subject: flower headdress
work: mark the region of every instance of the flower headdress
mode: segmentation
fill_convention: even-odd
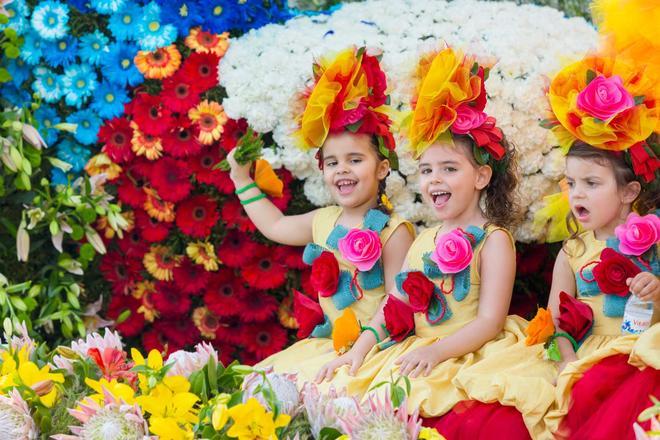
[[[440,139],[451,140],[453,135],[468,135],[474,142],[473,154],[478,164],[494,164],[504,158],[506,151],[503,142],[503,133],[496,125],[496,119],[484,112],[487,100],[485,84],[490,68],[479,64],[473,56],[465,55],[449,47],[424,57],[419,61],[416,72],[417,87],[412,104],[413,111],[405,118],[402,124],[407,134],[414,157],[418,158],[426,148]]]
[[[394,139],[390,131],[391,120],[387,115],[389,98],[385,93],[387,85],[385,75],[380,66],[378,56],[369,55],[364,48],[348,48],[332,58],[323,58],[313,66],[314,76],[314,84],[303,96],[305,107],[304,111],[298,118],[299,127],[295,134],[302,149],[320,148],[329,134],[344,132],[361,133],[376,136],[380,153],[389,160],[392,168],[396,169],[398,165]]]

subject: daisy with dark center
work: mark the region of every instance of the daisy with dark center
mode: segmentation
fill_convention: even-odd
[[[195,325],[205,339],[214,339],[216,336],[216,332],[220,325],[220,321],[217,316],[205,307],[198,307],[193,311],[192,318]]]
[[[310,267],[303,261],[302,256],[302,248],[298,247],[286,246],[278,246],[275,251],[275,259],[283,263],[287,267],[291,269],[298,270],[302,270]]]
[[[241,303],[241,311],[238,317],[244,322],[249,323],[262,322],[267,320],[275,314],[278,308],[278,302],[273,296],[254,290],[248,292],[244,297]]]
[[[200,102],[200,86],[196,84],[195,77],[187,77],[180,72],[163,81],[163,88],[160,95],[165,106],[174,112],[185,113]]]
[[[221,323],[216,332],[216,339],[213,341],[224,341],[227,343],[234,345],[242,344],[243,340],[243,330],[245,326],[237,317],[221,319]]]
[[[172,223],[158,221],[157,219],[152,217],[142,210],[135,210],[136,224],[140,232],[140,236],[146,241],[152,243],[162,241],[166,239],[172,226]]]
[[[209,273],[201,266],[193,263],[190,259],[183,257],[179,266],[174,269],[174,284],[183,292],[187,294],[198,294],[205,289],[209,281]]]
[[[145,321],[144,316],[136,311],[140,306],[140,301],[130,295],[118,294],[112,296],[108,308],[107,314],[109,319],[117,320],[120,315],[125,315],[128,310],[128,317],[123,321],[114,327],[125,337],[132,337],[137,335],[144,329]]]
[[[247,215],[244,210],[238,199],[233,198],[225,201],[222,207],[221,213],[223,221],[227,226],[231,225],[239,230],[243,232],[252,232],[256,231],[256,227]]]
[[[125,170],[119,179],[117,179],[117,190],[120,201],[134,208],[141,208],[146,201],[145,186],[148,182],[148,175],[150,172],[150,168],[140,161],[133,161]]]
[[[267,357],[281,350],[286,345],[287,339],[287,331],[275,321],[268,321],[270,322],[250,325],[245,326],[242,336],[244,347],[249,351],[255,354],[259,360]]]
[[[234,190],[234,185],[229,176],[229,173],[218,169],[214,169],[214,166],[220,162],[223,158],[217,145],[213,145],[209,148],[202,149],[201,153],[189,159],[189,164],[192,172],[197,182],[215,186],[222,194],[232,194]]]
[[[216,34],[204,31],[199,27],[190,30],[190,32],[185,41],[186,46],[198,53],[210,53],[215,55],[221,57],[225,54],[229,46],[229,33],[225,32],[221,34]]]
[[[199,133],[199,127],[194,124],[185,116],[182,116],[177,120],[177,124],[168,132],[163,136],[163,147],[167,153],[176,158],[185,158],[196,155],[203,149],[198,139]]]
[[[138,156],[143,156],[152,161],[161,157],[163,149],[161,138],[141,132],[138,126],[135,122],[131,122],[131,126],[134,130],[132,140],[131,138],[132,151]]]
[[[143,256],[143,264],[146,270],[156,279],[162,281],[171,281],[173,278],[173,269],[178,265],[181,258],[180,256],[174,255],[169,247],[160,245],[152,245],[149,251]]]
[[[190,180],[190,171],[185,162],[168,157],[165,157],[155,162],[151,178],[151,185],[155,188],[162,199],[168,201],[176,203],[187,197],[192,188]]]
[[[192,237],[201,238],[210,235],[211,230],[220,218],[217,208],[216,202],[208,196],[204,195],[198,195],[189,198],[178,205],[176,213],[176,224],[182,232]]]
[[[161,222],[171,223],[175,220],[174,202],[163,201],[156,191],[148,187],[144,187],[145,201],[142,207],[149,216]]]
[[[166,318],[180,317],[188,313],[191,306],[191,301],[189,295],[184,293],[171,282],[159,282],[155,284],[156,291],[151,297],[155,309],[157,310],[159,314]]]
[[[139,260],[127,257],[116,251],[110,251],[102,257],[100,269],[103,274],[105,279],[111,283],[113,292],[118,295],[125,295],[129,293],[133,285],[141,279],[140,275],[141,265]]]
[[[191,260],[196,264],[201,265],[207,271],[214,271],[218,270],[220,262],[217,257],[213,244],[206,242],[194,242],[188,244],[186,248],[186,253]]]
[[[132,296],[141,301],[141,305],[137,311],[143,315],[146,321],[153,322],[159,315],[159,314],[154,305],[153,301],[153,297],[157,292],[156,286],[153,282],[144,280],[136,284],[131,292]]]
[[[119,248],[124,255],[129,258],[135,259],[139,261],[143,259],[145,253],[149,251],[149,246],[142,237],[138,228],[134,228],[132,231],[124,235],[124,237],[117,242]],[[141,265],[138,269],[141,270]]]
[[[259,248],[253,260],[242,268],[241,274],[248,284],[248,285],[256,289],[274,289],[283,285],[286,279],[286,269],[279,261],[274,258],[273,249],[269,247],[264,246]]]
[[[142,132],[155,136],[160,136],[170,130],[174,125],[174,119],[169,109],[164,107],[159,96],[150,95],[146,93],[139,93],[126,108],[127,112],[132,116]]]
[[[223,125],[227,122],[228,118],[226,115],[222,106],[216,102],[212,102],[205,100],[189,111],[188,116],[199,128],[199,140],[204,145],[209,145],[220,138],[223,131]]]
[[[200,334],[191,319],[173,319],[171,320],[163,320],[156,323],[155,327],[165,335],[167,340],[181,347],[195,344],[200,341]]]
[[[250,236],[237,230],[231,230],[226,235],[222,243],[218,248],[218,256],[225,265],[232,268],[238,268],[249,262],[253,258],[254,254],[261,245],[253,241]],[[225,219],[222,220],[226,223]]]
[[[142,345],[147,352],[149,352],[152,350],[156,350],[164,355],[169,354],[183,347],[174,347],[170,348],[170,345],[163,334],[159,331],[153,328],[143,333],[142,338]]]
[[[218,85],[218,69],[219,57],[211,53],[201,53],[193,52],[182,65],[181,75],[188,78],[193,78],[201,93]]]
[[[137,69],[148,79],[164,79],[173,75],[181,65],[181,54],[174,44],[168,46],[159,48],[153,51],[139,51],[134,60]]]
[[[219,316],[223,317],[236,316],[240,311],[243,300],[246,294],[246,290],[243,285],[242,280],[234,275],[233,271],[226,269],[221,269],[216,273],[211,275],[204,297],[204,302],[207,307]]]
[[[129,162],[134,156],[131,146],[131,140],[133,136],[133,130],[128,119],[124,118],[113,118],[105,123],[100,129],[98,133],[98,141],[104,144],[102,151],[108,155],[114,162],[119,163]]]

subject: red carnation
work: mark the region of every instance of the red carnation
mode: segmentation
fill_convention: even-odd
[[[660,169],[660,159],[655,154],[653,150],[643,141],[632,146],[629,150],[632,162],[633,170],[636,175],[643,178],[646,183],[652,182],[655,178],[655,174],[658,169]]]
[[[248,235],[236,230],[230,230],[225,237],[222,243],[218,248],[217,253],[220,260],[227,266],[233,268],[237,268],[241,267],[253,259],[255,253],[260,245],[253,241]]]
[[[199,87],[193,77],[188,77],[180,72],[163,80],[163,88],[161,92],[161,97],[164,105],[174,112],[183,113],[187,113],[190,108],[196,105],[200,102]]]
[[[185,115],[176,120],[176,124],[162,137],[163,148],[167,153],[176,158],[185,158],[199,154],[202,149],[202,144],[198,141],[199,128],[195,125]]]
[[[296,290],[294,290],[294,306],[293,304],[294,316],[299,326],[297,333],[297,338],[302,339],[308,337],[312,332],[316,326],[324,322],[324,314],[318,302],[313,300]]]
[[[250,325],[245,326],[243,332],[243,344],[247,350],[255,353],[260,360],[280,351],[287,344],[287,333],[285,329],[274,320],[269,322]]]
[[[334,295],[336,293],[339,277],[339,266],[336,257],[332,252],[325,251],[313,261],[310,282],[314,290],[319,293],[320,296],[327,297]]]
[[[414,271],[407,274],[405,281],[403,281],[402,286],[404,293],[408,295],[411,309],[415,312],[425,312],[428,310],[429,304],[434,293],[435,287],[434,283],[429,280],[422,272]]]
[[[248,264],[243,267],[242,271],[242,275],[250,287],[257,289],[274,289],[283,285],[286,279],[286,268],[275,259],[270,247],[263,246],[257,249],[254,259]]]
[[[197,195],[189,198],[178,205],[176,212],[176,224],[182,232],[192,237],[202,238],[210,235],[211,230],[220,218],[217,208],[216,202],[208,196],[204,195]]]
[[[187,313],[191,306],[191,301],[189,295],[182,292],[173,282],[156,282],[156,292],[151,295],[151,299],[156,310],[164,317],[170,317],[172,318],[181,317]]]
[[[188,162],[197,182],[215,186],[222,194],[232,194],[234,190],[234,186],[229,176],[229,173],[218,169],[214,169],[214,166],[222,160],[218,146],[214,144],[209,148],[205,148],[197,155],[190,158]]]
[[[98,136],[98,141],[104,144],[102,151],[108,155],[114,162],[119,163],[129,162],[134,156],[132,149],[131,141],[133,136],[133,130],[128,119],[117,117],[106,121],[104,125],[99,129]]]
[[[108,308],[107,316],[111,319],[116,320],[122,315],[128,311],[129,313],[127,318],[115,326],[116,330],[120,332],[125,337],[131,337],[136,336],[144,329],[145,321],[144,316],[136,310],[141,306],[141,301],[130,295],[115,294],[111,298]]]
[[[244,135],[247,130],[248,126],[246,119],[233,120],[235,119],[229,119],[223,127],[224,131],[222,136],[220,140],[220,144],[224,151],[228,153],[234,148],[237,144],[238,139]]]
[[[627,258],[610,248],[605,248],[600,255],[601,261],[593,268],[593,275],[601,292],[624,297],[629,294],[629,289],[626,283],[627,278],[632,278],[636,275],[641,272],[640,268]]]
[[[290,269],[301,270],[306,269],[309,267],[302,259],[303,247],[283,246],[278,246],[275,251],[275,259],[279,261]]]
[[[172,224],[173,223],[160,222],[150,216],[143,210],[135,210],[135,220],[137,228],[140,231],[140,235],[148,242],[153,243],[163,241],[168,237]]]
[[[238,199],[232,198],[224,202],[221,211],[221,215],[224,223],[232,226],[243,232],[252,232],[256,231],[256,227],[247,215]]]
[[[403,341],[415,329],[413,309],[409,305],[392,295],[389,295],[387,302],[384,308],[385,324],[392,340],[399,342]]]
[[[594,317],[593,311],[589,305],[562,291],[560,291],[560,297],[558,325],[560,329],[568,333],[577,341],[582,340],[586,335],[593,325]]]
[[[201,336],[199,331],[196,327],[191,318],[186,319],[164,320],[157,321],[153,327],[164,335],[164,339],[169,342],[169,353],[183,348],[187,346],[191,346],[201,341]]]
[[[278,301],[273,296],[256,291],[250,291],[244,295],[242,300],[240,303],[240,310],[239,317],[242,321],[247,323],[262,322],[273,316],[277,310],[279,305]]]
[[[185,162],[167,157],[164,157],[156,162],[153,169],[151,181],[153,186],[158,192],[159,196],[164,200],[177,203],[187,197],[192,188],[190,180],[190,171]]]
[[[163,107],[160,96],[151,95],[144,93],[139,93],[126,107],[126,111],[132,116],[134,121],[139,127],[141,132],[150,135],[159,137],[170,130],[173,126],[175,121],[169,109]]]
[[[206,271],[202,265],[194,264],[189,258],[184,258],[179,265],[173,269],[174,283],[181,291],[187,294],[196,294],[205,289],[209,281],[209,272]]]
[[[138,228],[134,228],[129,233],[124,232],[124,237],[117,241],[120,250],[126,257],[140,261],[142,261],[144,254],[149,251],[149,245],[143,239],[139,232]]]
[[[241,312],[240,308],[242,301],[246,294],[246,290],[243,285],[241,278],[236,277],[232,271],[225,268],[221,268],[215,273],[211,274],[204,296],[204,302],[209,310],[222,317],[234,316]]]
[[[117,295],[127,295],[134,284],[141,280],[140,272],[142,268],[142,264],[141,260],[126,257],[115,251],[110,251],[102,257],[100,267],[101,272],[106,280],[111,283],[113,292]]]
[[[210,53],[202,53],[192,52],[181,67],[180,75],[185,78],[188,78],[195,83],[200,93],[206,92],[205,91],[218,85],[218,69],[219,57]]]

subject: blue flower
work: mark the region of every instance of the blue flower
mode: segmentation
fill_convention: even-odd
[[[86,63],[81,65],[73,65],[66,68],[62,78],[63,92],[66,104],[72,106],[79,108],[83,103],[92,93],[95,89],[97,84],[97,77],[95,71]]]
[[[34,116],[38,124],[39,131],[48,145],[52,145],[57,142],[59,131],[53,127],[61,121],[54,107],[42,105],[39,109],[35,111]]]
[[[251,29],[256,29],[270,23],[284,21],[292,16],[286,8],[281,8],[272,1],[269,8],[265,7],[262,0],[248,0],[244,1],[239,1],[235,9],[237,17],[233,26],[241,32],[245,32]]]
[[[97,143],[97,133],[103,121],[90,109],[83,109],[70,115],[67,122],[77,124],[77,129],[74,136],[77,141],[84,145],[89,145]]]
[[[17,106],[24,106],[26,102],[31,102],[32,98],[29,92],[24,88],[17,88],[14,84],[10,83],[5,83],[0,89],[0,96],[11,104]]]
[[[142,9],[140,6],[133,3],[129,3],[119,11],[110,16],[108,27],[114,36],[118,41],[135,40],[137,36],[137,25],[142,17]]]
[[[104,77],[111,83],[123,86],[129,85],[134,86],[143,82],[143,76],[137,69],[133,61],[138,49],[133,43],[117,43],[110,44],[108,53],[101,61],[103,68]]]
[[[32,85],[32,89],[42,97],[46,102],[51,103],[58,101],[61,97],[63,93],[63,88],[61,83],[61,79],[57,74],[46,68],[41,66],[35,68],[33,72],[35,79]]]
[[[125,88],[103,81],[97,88],[94,93],[90,108],[96,112],[102,119],[111,119],[124,113],[124,104],[130,101],[130,99]]]
[[[65,139],[56,146],[56,156],[61,160],[71,165],[72,165],[71,172],[77,174],[83,170],[91,154],[90,150],[83,146],[75,142],[68,139]]]
[[[24,81],[28,79],[31,73],[31,69],[27,65],[24,60],[18,58],[14,59],[9,59],[7,62],[6,68],[12,77],[12,83],[18,87],[20,87]]]
[[[79,55],[81,59],[95,66],[99,65],[102,58],[107,52],[107,47],[109,40],[105,35],[98,30],[97,30],[92,33],[85,35],[80,38],[80,46]]]
[[[26,34],[24,36],[24,43],[22,47],[21,46],[20,58],[26,62],[31,65],[35,65],[39,63],[43,54],[42,48],[44,43],[40,36],[33,30],[31,30]]]
[[[50,41],[62,38],[66,35],[69,29],[68,23],[69,17],[69,7],[65,4],[50,0],[38,2],[33,11],[31,21],[32,26],[42,38]]]
[[[87,13],[91,11],[89,7],[89,5],[88,0],[68,0],[68,3],[83,13]]]
[[[19,35],[23,34],[29,30],[29,23],[26,18],[29,13],[29,10],[25,1],[26,0],[16,0],[5,6],[9,20],[7,24],[0,25],[0,30],[4,30],[6,28],[13,28]]]
[[[187,35],[191,29],[204,23],[204,19],[201,13],[201,8],[197,1],[183,0],[172,0],[161,3],[162,9],[161,14],[162,22],[172,24],[177,27],[179,35]]]
[[[47,64],[51,66],[67,66],[75,61],[77,54],[77,49],[78,43],[77,39],[71,36],[68,36],[64,38],[53,42],[43,41],[43,55]]]
[[[229,30],[235,27],[234,22],[236,18],[236,14],[235,5],[231,5],[225,0],[209,0],[201,3],[202,15],[205,19],[204,30],[208,29],[211,33],[221,33]]]
[[[50,184],[54,187],[58,185],[68,185],[69,181],[67,176],[60,168],[53,167],[51,170],[51,180]],[[73,176],[71,176],[71,180],[73,180]]]
[[[138,43],[141,49],[147,51],[153,51],[160,47],[164,47],[170,45],[176,40],[177,34],[177,28],[170,24],[164,24],[160,18],[160,8],[157,3],[152,2],[145,6],[143,16],[138,25]]]
[[[90,0],[91,6],[97,11],[102,14],[110,14],[114,13],[118,11],[123,7],[126,2],[125,0]]]

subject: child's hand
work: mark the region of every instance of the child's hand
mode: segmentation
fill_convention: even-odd
[[[404,355],[397,359],[396,364],[400,364],[400,373],[403,377],[408,375],[412,378],[418,377],[421,374],[428,376],[434,367],[444,360],[441,352],[435,344],[433,344],[428,346],[416,349],[411,352]]]
[[[320,383],[326,380],[331,380],[338,368],[344,365],[350,365],[349,374],[350,376],[354,376],[363,362],[365,356],[356,350],[352,349],[346,353],[327,363],[320,370],[315,379],[315,383]]]
[[[240,186],[244,186],[244,184],[249,183],[250,177],[251,162],[244,165],[239,164],[236,160],[234,156],[238,148],[234,148],[228,155],[226,159],[230,166],[230,177],[237,187]]]
[[[631,292],[643,301],[649,301],[656,302],[660,301],[660,281],[657,276],[649,272],[640,272],[635,277],[626,279],[626,283],[629,287]]]

